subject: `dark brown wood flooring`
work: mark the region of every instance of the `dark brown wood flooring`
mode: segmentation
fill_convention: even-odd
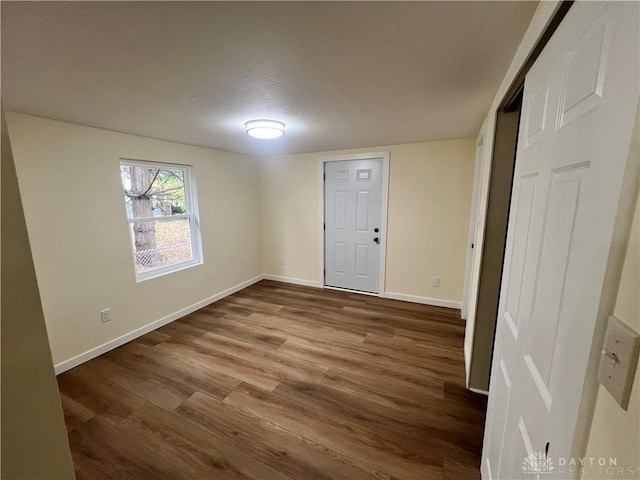
[[[190,478],[203,479],[478,479],[486,399],[464,389],[463,344],[464,325],[457,310],[426,306],[368,296],[263,281],[58,376],[58,379],[77,479],[135,478],[154,479]]]

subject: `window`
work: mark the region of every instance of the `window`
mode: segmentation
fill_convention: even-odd
[[[195,189],[190,177],[190,166],[122,160],[120,166],[128,222],[137,281],[141,281],[188,267],[202,263],[199,229],[196,207]]]

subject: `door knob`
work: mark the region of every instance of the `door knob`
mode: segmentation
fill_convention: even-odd
[[[380,243],[379,241],[379,237],[374,237],[373,241],[378,244]]]

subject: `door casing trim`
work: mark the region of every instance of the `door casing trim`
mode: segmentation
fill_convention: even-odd
[[[389,192],[390,151],[379,151],[377,152],[372,152],[353,154],[322,156],[318,158],[318,192],[319,196],[318,209],[318,214],[319,222],[318,227],[319,237],[318,241],[319,249],[319,284],[322,288],[326,288],[325,283],[325,233],[324,229],[325,219],[324,171],[325,163],[329,162],[363,160],[372,159],[382,159],[382,197],[381,220],[380,231],[381,229],[380,267],[377,297],[385,297],[386,265],[388,206]],[[352,290],[345,290],[354,293],[362,293]]]

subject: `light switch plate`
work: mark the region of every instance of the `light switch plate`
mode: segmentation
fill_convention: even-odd
[[[609,319],[599,368],[598,379],[603,386],[607,389],[625,411],[628,406],[640,349],[640,335],[612,314]]]

